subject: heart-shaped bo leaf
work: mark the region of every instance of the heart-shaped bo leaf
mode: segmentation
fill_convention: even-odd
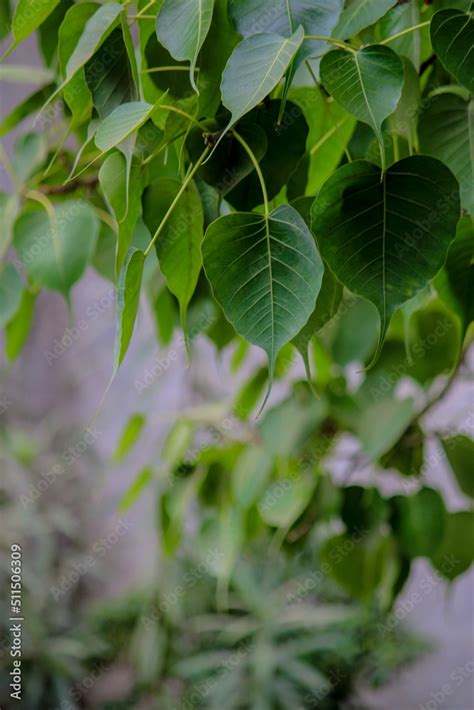
[[[321,79],[326,89],[344,109],[359,120],[371,126],[380,142],[383,154],[382,122],[397,109],[396,108],[401,96],[404,80],[403,62],[395,52],[386,46],[372,45],[355,52],[350,52],[339,49],[333,50],[323,57],[320,69]]]
[[[438,160],[424,156],[413,156],[395,163],[382,175],[379,167],[365,161],[356,161],[342,167],[325,183],[312,207],[312,226],[322,255],[336,276],[348,289],[372,302],[380,313],[380,329],[379,342],[374,361],[379,354],[392,314],[399,305],[411,298],[429,282],[443,266],[449,245],[455,236],[460,210],[459,185],[449,169]]]
[[[203,242],[203,261],[205,270],[216,298],[222,307],[226,317],[245,339],[266,351],[269,360],[270,390],[274,369],[275,359],[281,347],[292,339],[306,323],[313,310],[321,285],[323,273],[323,264],[317,252],[314,239],[300,215],[290,205],[282,205],[273,210],[268,217],[250,213],[236,213],[221,217],[209,226]]]
[[[447,71],[454,75],[457,80],[472,93],[474,93],[474,55],[473,51],[474,37],[474,20],[470,15],[454,9],[446,9],[436,13],[431,22],[430,30],[432,46],[436,54]]]

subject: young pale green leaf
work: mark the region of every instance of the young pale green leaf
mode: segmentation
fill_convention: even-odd
[[[29,288],[25,288],[22,292],[20,304],[14,316],[7,324],[5,331],[5,353],[7,358],[11,363],[18,357],[27,341],[32,326],[37,293]]]
[[[104,153],[116,146],[127,138],[148,120],[155,107],[146,102],[139,101],[118,105],[105,119],[99,126],[95,135],[95,144]]]
[[[185,331],[187,307],[194,292],[202,265],[201,249],[204,216],[199,193],[192,181],[187,186],[161,232],[155,246],[161,269],[169,289],[179,300],[182,324]],[[145,222],[151,233],[155,233],[182,186],[180,181],[173,178],[160,178],[149,186],[144,195],[143,204]]]
[[[271,212],[268,219],[253,213],[237,213],[221,217],[209,226],[203,244],[204,267],[216,298],[222,307],[227,318],[245,339],[263,349],[268,355],[271,384],[276,357],[280,349],[298,333],[311,315],[321,286],[323,265],[316,249],[314,239],[299,214],[290,205],[282,205]]]
[[[391,317],[396,308],[426,286],[443,265],[449,246],[455,235],[460,209],[458,184],[450,170],[439,161],[425,156],[413,156],[393,164],[382,176],[379,168],[365,161],[356,161],[340,168],[325,184],[313,206],[312,225],[323,257],[340,282],[375,305],[380,315],[379,344],[375,358],[379,353]]]
[[[113,459],[116,463],[122,461],[139,439],[146,423],[146,418],[143,414],[137,413],[131,416],[127,422],[122,432],[113,456]]]
[[[155,475],[153,469],[146,467],[141,470],[133,482],[124,494],[119,503],[118,510],[122,514],[126,512],[133,506],[145,489],[152,481]]]
[[[85,2],[71,7],[66,14],[59,30],[58,49],[58,55],[60,68],[63,79],[66,79],[66,67],[71,56],[85,29],[87,23],[100,7],[96,2]],[[84,122],[90,117],[92,109],[92,98],[85,79],[84,68],[81,68],[64,88],[64,99],[72,112],[73,124],[78,125]]]
[[[275,87],[283,77],[293,57],[303,42],[304,30],[301,25],[289,39],[273,33],[263,33],[251,36],[245,39],[237,45],[230,57],[223,72],[221,84],[222,103],[231,113],[231,118],[226,130],[232,126],[241,118],[261,102]],[[221,140],[226,131],[222,132]]]
[[[66,200],[55,205],[52,216],[43,209],[35,209],[24,213],[16,223],[14,233],[14,243],[18,254],[28,272],[35,281],[43,286],[61,293],[67,298],[71,288],[82,275],[94,251],[99,228],[98,220],[92,207],[83,200]]]
[[[128,349],[132,336],[138,310],[145,257],[143,251],[136,249],[132,247],[129,251],[121,270],[118,283],[117,292],[116,327],[114,354],[114,374],[118,371]]]
[[[466,100],[456,94],[444,93],[433,97],[426,103],[426,107],[420,114],[418,128],[420,147],[423,153],[431,155],[439,159],[449,167],[460,183],[462,205],[469,213],[474,214],[474,100]]]
[[[300,516],[308,505],[312,497],[316,484],[316,476],[301,476],[298,478],[288,479],[284,479],[277,481],[270,485],[261,500],[258,507],[260,515],[266,524],[274,527],[287,528],[293,524]]]
[[[13,17],[11,30],[13,37],[13,41],[3,58],[9,55],[13,49],[35,31],[53,11],[59,3],[59,0],[19,0]]]
[[[381,19],[378,26],[380,31],[380,39],[384,40],[419,24],[420,22],[420,11],[418,3],[414,1],[396,5]],[[399,54],[409,59],[414,66],[417,72],[419,71],[421,54],[421,38],[420,34],[421,30],[414,30],[391,42],[391,47]]]
[[[22,290],[21,278],[17,270],[13,264],[8,263],[0,265],[0,328],[4,328],[5,326],[15,314],[20,305]]]
[[[445,517],[444,534],[440,545],[432,561],[436,569],[447,579],[451,581],[455,579],[469,569],[474,560],[473,548],[471,542],[474,537],[474,513],[471,509],[470,511],[459,511],[452,513],[448,513]]]
[[[474,474],[473,470],[474,454],[474,441],[466,435],[460,434],[442,441],[443,448],[453,473],[462,492],[471,498],[474,498]]]
[[[442,10],[435,14],[431,22],[430,32],[433,49],[447,71],[454,75],[458,82],[472,94],[474,93],[474,54],[472,50],[474,41],[474,18],[470,15],[454,9]]]
[[[14,223],[18,213],[20,201],[17,194],[8,194],[1,192],[0,195],[0,222],[2,226],[0,233],[0,259],[4,256],[8,249],[12,240]]]
[[[401,96],[404,78],[403,63],[399,56],[390,48],[380,45],[371,45],[355,52],[349,52],[339,49],[333,50],[323,57],[320,69],[322,83],[340,105],[359,120],[371,126],[383,146],[381,127],[385,118],[394,112]]]
[[[382,17],[394,6],[397,4],[397,0],[348,0],[342,13],[339,21],[333,33],[333,37],[344,40],[352,37],[356,35],[362,30],[370,26]]]
[[[267,0],[229,0],[229,13],[238,32],[245,38],[261,32],[269,32],[278,34],[284,37],[290,37],[300,25],[304,28],[306,35],[330,36],[334,29],[339,19],[343,5],[343,0],[274,0],[270,9]],[[295,56],[294,65],[295,70],[306,58],[319,56],[327,47],[327,43],[317,40],[312,40],[304,43]]]
[[[211,25],[214,4],[214,0],[165,0],[158,14],[156,22],[156,30],[159,41],[177,61],[190,61],[190,80],[194,90],[198,91],[194,75],[198,56]]]

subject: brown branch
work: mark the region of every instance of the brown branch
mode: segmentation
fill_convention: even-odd
[[[38,189],[44,194],[54,195],[57,194],[66,194],[82,187],[93,187],[97,185],[98,181],[98,177],[94,175],[86,177],[64,184],[58,185],[43,185]]]

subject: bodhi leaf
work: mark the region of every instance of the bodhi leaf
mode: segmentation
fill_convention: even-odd
[[[417,557],[432,557],[439,546],[443,537],[445,510],[443,499],[437,491],[431,488],[424,487],[413,495],[409,496],[396,495],[391,501],[393,513],[392,518],[392,526],[397,535],[398,542],[404,555],[410,559]]]
[[[342,13],[339,21],[333,33],[333,37],[341,39],[348,39],[356,35],[362,30],[373,24],[387,13],[393,6],[397,4],[397,0],[348,0]]]
[[[158,14],[156,22],[156,30],[159,41],[170,53],[176,60],[181,61],[190,61],[190,81],[195,91],[199,94],[194,75],[198,56],[211,25],[214,4],[214,0],[165,0]]]
[[[380,34],[380,39],[386,39],[407,29],[415,26],[420,23],[420,12],[418,4],[415,0],[411,0],[410,2],[399,4],[392,8],[381,20],[379,24]],[[411,60],[418,73],[420,67],[421,43],[420,30],[416,30],[408,33],[391,43],[392,48],[399,54]]]
[[[8,323],[5,330],[5,352],[6,356],[11,363],[18,357],[27,341],[32,325],[37,294],[35,290],[26,287],[22,293],[20,304],[14,316]]]
[[[320,292],[317,299],[315,308],[306,324],[292,341],[304,360],[309,381],[311,377],[308,355],[308,350],[309,344],[313,336],[328,322],[332,319],[337,312],[342,299],[343,287],[328,268],[325,268]]]
[[[99,229],[98,219],[92,207],[83,200],[67,200],[54,205],[51,215],[44,209],[34,209],[23,214],[16,223],[14,241],[17,252],[26,269],[33,279],[41,285],[61,293],[67,298],[71,288],[82,275],[94,251]]]
[[[268,0],[230,0],[229,7],[229,14],[238,32],[244,37],[249,37],[258,33],[271,32],[287,37],[291,36],[300,25],[304,28],[306,35],[330,36],[335,27],[340,15],[343,4],[343,0],[274,0],[269,8]],[[320,56],[327,46],[324,41],[315,40],[305,42],[296,54],[293,64],[292,74],[306,58]]]
[[[449,249],[445,265],[436,278],[435,283],[436,288],[441,298],[458,317],[461,323],[461,330],[463,339],[469,325],[474,319],[474,298],[472,286],[474,271],[474,225],[471,217],[467,216],[458,221],[456,236]]]
[[[472,541],[474,537],[474,512],[472,511],[459,511],[447,514],[445,519],[444,534],[442,541],[433,560],[434,567],[440,571],[443,576],[451,581],[466,571],[470,567],[474,560],[472,545]]]
[[[221,217],[208,227],[203,244],[204,267],[216,298],[223,309],[225,316],[245,339],[263,349],[268,356],[271,387],[276,357],[280,349],[298,333],[311,315],[321,286],[323,265],[316,249],[314,239],[299,214],[290,205],[282,205],[271,212],[268,217],[250,213],[236,213]]]
[[[114,352],[114,375],[118,370],[128,349],[133,332],[138,309],[145,258],[143,251],[132,247],[129,251],[120,273],[117,290],[116,323],[116,328]]]
[[[424,156],[413,156],[394,163],[382,176],[379,167],[365,161],[356,161],[342,167],[327,181],[313,205],[312,224],[323,257],[336,276],[348,289],[370,301],[376,306],[380,317],[379,341],[374,360],[378,357],[391,317],[397,307],[414,296],[436,275],[445,261],[448,248],[455,235],[460,210],[458,184],[452,173],[440,161]]]
[[[0,138],[8,133],[20,123],[25,118],[40,108],[49,98],[53,92],[54,84],[48,84],[32,94],[13,108],[12,111],[5,115],[3,119],[0,123]]]
[[[156,250],[161,269],[169,289],[178,299],[180,306],[182,326],[186,331],[186,310],[196,287],[202,263],[200,247],[202,242],[204,217],[202,205],[196,186],[191,182],[186,187],[155,243]],[[172,178],[159,178],[146,190],[143,201],[144,211],[144,220],[151,233],[155,233],[181,188],[180,180]]]
[[[59,0],[19,0],[15,10],[12,22],[11,31],[13,35],[13,42],[8,49],[3,58],[4,59],[10,54],[13,49],[36,30],[53,11],[59,3]]]
[[[113,148],[130,136],[135,131],[146,122],[160,102],[161,97],[156,104],[152,105],[143,101],[130,102],[116,107],[105,119],[99,126],[95,135],[95,142],[97,147],[104,153]]]
[[[474,100],[466,100],[456,94],[444,93],[430,98],[420,116],[418,127],[418,132],[421,150],[426,154],[432,155],[443,161],[452,171],[460,183],[462,206],[472,214],[474,213]]]
[[[460,434],[442,441],[443,448],[453,473],[461,490],[469,497],[474,498],[474,472],[473,468],[474,456],[474,441],[467,436]]]
[[[390,48],[380,45],[372,45],[351,53],[341,49],[333,50],[323,57],[320,69],[322,82],[331,95],[353,116],[372,127],[380,143],[382,148],[384,144],[381,128],[384,119],[393,113],[401,97],[404,78],[403,63],[399,56]]]
[[[69,60],[84,30],[86,24],[100,6],[96,3],[86,2],[81,4],[74,5],[69,9],[59,30],[58,55],[62,77],[66,79],[66,68]],[[92,108],[92,99],[85,79],[84,68],[81,68],[65,87],[64,92],[64,98],[71,111],[74,123],[78,125],[87,120],[90,116]]]
[[[454,75],[458,82],[472,94],[474,93],[474,54],[472,50],[474,42],[474,19],[469,15],[455,9],[447,9],[436,13],[432,19],[430,29],[432,46],[436,54],[447,71]]]
[[[232,114],[226,130],[221,135],[220,141],[225,134],[239,119],[258,105],[275,87],[283,77],[293,57],[303,41],[304,37],[304,29],[300,26],[290,38],[286,39],[274,33],[265,33],[254,35],[245,39],[237,45],[230,57],[223,72],[221,84],[222,103]]]
[[[14,315],[20,305],[22,290],[21,278],[17,270],[13,264],[7,263],[0,265],[0,328],[4,328]]]

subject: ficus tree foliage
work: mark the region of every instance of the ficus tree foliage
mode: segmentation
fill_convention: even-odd
[[[324,399],[305,401],[302,415],[297,394],[279,409],[264,414],[263,432],[281,425],[281,442],[276,439],[265,450],[232,446],[226,462],[253,480],[235,483],[244,511],[257,504],[280,456],[291,461],[302,441],[284,447],[285,422],[293,418],[304,433],[334,426],[356,433],[366,454],[383,466],[413,473],[420,470],[420,413],[404,402],[393,405],[393,390],[403,374],[427,388],[439,374],[456,373],[469,340],[473,311],[470,287],[472,270],[474,18],[469,0],[363,0],[165,0],[75,3],[70,0],[19,0],[15,8],[1,0],[3,34],[12,63],[17,46],[35,32],[45,67],[36,75],[43,84],[1,120],[0,135],[5,136],[27,117],[35,115],[33,129],[18,137],[11,162],[1,149],[13,190],[0,196],[1,233],[0,312],[8,358],[17,358],[27,338],[39,290],[54,289],[66,298],[90,264],[117,285],[115,374],[130,344],[142,292],[155,311],[160,341],[168,344],[175,327],[181,329],[190,356],[193,336],[202,331],[221,349],[235,341],[235,363],[244,358],[247,342],[265,351],[269,367],[258,370],[237,398],[236,411],[240,419],[264,406],[275,376],[281,377],[292,349],[301,352],[311,384]],[[438,533],[425,537],[424,521],[441,505],[433,492],[422,489],[415,500],[390,502],[402,560],[433,553]],[[287,530],[298,520],[315,493],[315,478],[294,479],[282,510],[262,515],[267,526]],[[352,399],[329,369],[358,361],[366,368],[366,384]],[[462,439],[447,454],[465,493],[472,496],[472,483],[464,470],[471,441]],[[472,531],[472,513],[451,524],[450,545],[463,529]],[[188,496],[190,481],[202,481],[202,466],[198,474],[173,487],[173,496]],[[369,516],[388,521],[387,507],[377,499]],[[366,397],[375,385],[389,398],[373,400],[370,408]],[[330,328],[334,322],[329,356],[319,336]],[[21,68],[3,63],[4,75],[14,81]],[[386,421],[390,411],[391,423],[373,435],[371,421]],[[133,441],[141,429],[133,420],[124,437]],[[178,523],[171,524],[169,547],[173,549]],[[146,470],[130,495],[151,479]],[[219,469],[208,452],[203,468]],[[436,329],[444,317],[450,324],[447,334]],[[223,515],[229,540],[234,521]],[[179,518],[185,507],[175,501],[171,506]],[[365,507],[354,490],[354,506]],[[179,441],[191,442],[181,431]]]

